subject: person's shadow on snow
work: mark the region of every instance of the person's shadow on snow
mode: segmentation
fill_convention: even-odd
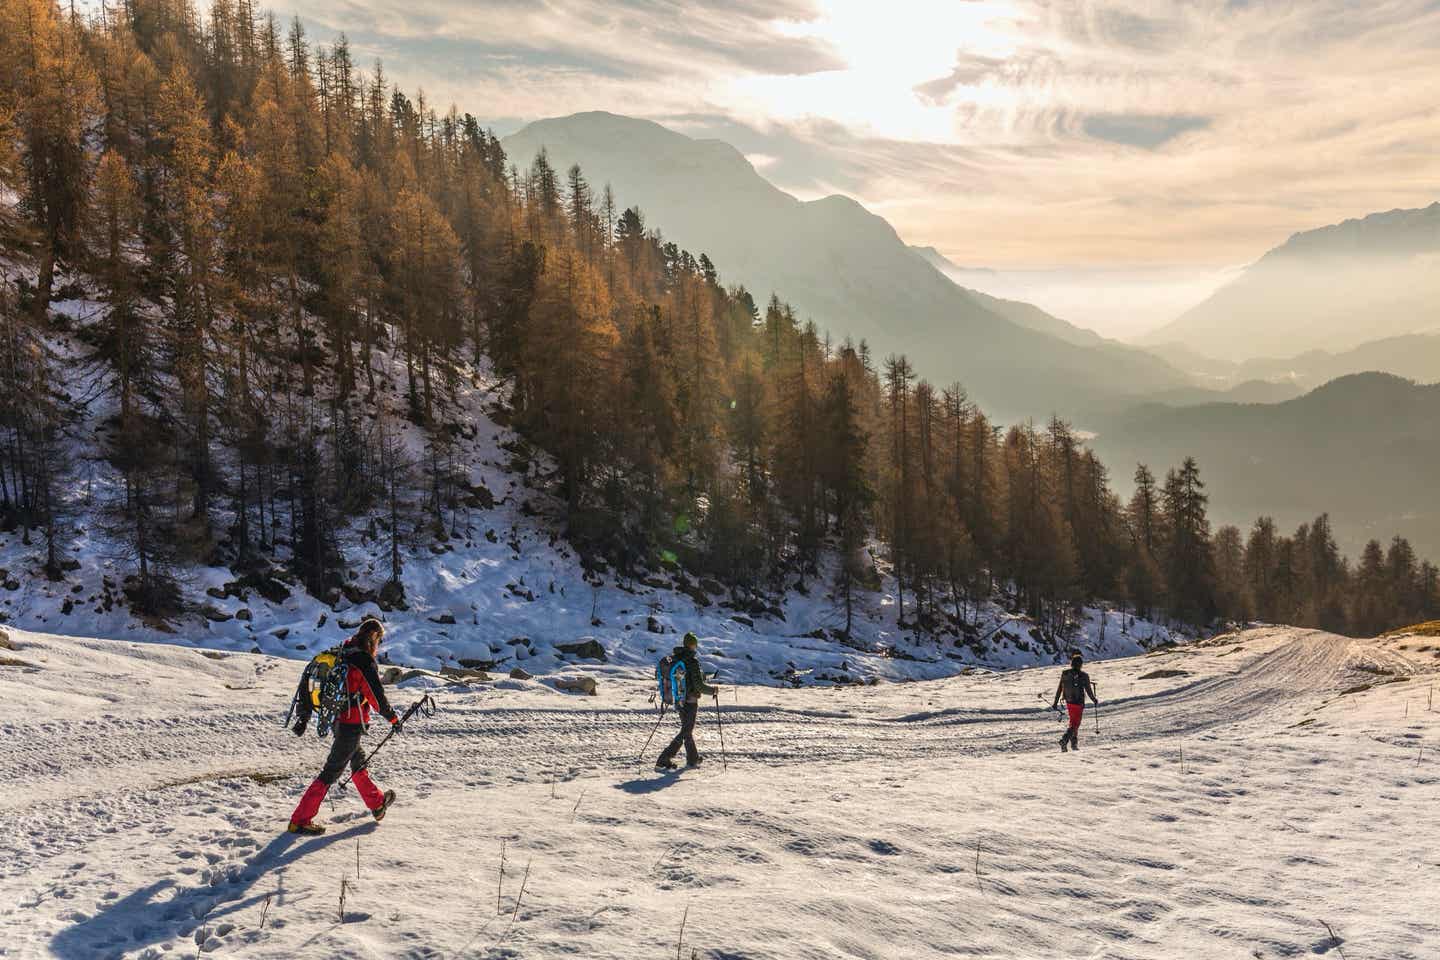
[[[651,776],[643,776],[623,783],[615,784],[617,789],[632,795],[644,795],[658,792],[681,782],[678,771],[664,774],[657,773]]]
[[[196,887],[181,887],[173,877],[159,880],[105,905],[99,912],[62,930],[50,941],[53,953],[64,960],[87,960],[126,953],[163,941],[192,936],[194,930],[273,897],[272,908],[284,905],[284,888],[246,897],[247,892],[266,875],[280,873],[295,862],[330,845],[374,832],[378,824],[364,821],[344,830],[313,839],[289,833],[281,834],[246,860],[235,878]],[[162,899],[164,893],[173,890],[175,895]]]

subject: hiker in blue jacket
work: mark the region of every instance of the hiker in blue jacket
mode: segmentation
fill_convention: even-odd
[[[685,665],[685,702],[677,705],[681,720],[681,730],[660,755],[656,763],[656,771],[666,771],[676,769],[674,758],[683,744],[686,752],[686,767],[695,767],[704,762],[694,743],[693,732],[699,710],[699,701],[702,696],[718,694],[718,688],[706,683],[698,658],[698,638],[692,633],[686,632],[681,645],[674,648],[672,656]]]

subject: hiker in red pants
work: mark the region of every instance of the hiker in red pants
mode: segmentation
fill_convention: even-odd
[[[338,780],[347,763],[352,771],[351,779],[365,804],[377,821],[382,820],[396,796],[393,790],[379,791],[364,765],[365,755],[360,743],[368,726],[371,709],[376,710],[390,722],[398,734],[402,728],[400,718],[389,704],[379,678],[375,656],[385,628],[377,619],[367,618],[343,645],[342,663],[347,670],[346,689],[349,696],[347,709],[339,715],[334,726],[334,742],[322,770],[303,795],[290,820],[289,832],[316,835],[324,833],[325,827],[313,821],[328,790]]]
[[[1062,753],[1071,748],[1078,750],[1078,735],[1083,716],[1085,696],[1088,694],[1092,702],[1098,706],[1098,700],[1088,674],[1082,670],[1083,660],[1080,653],[1072,654],[1070,669],[1063,672],[1052,705],[1052,709],[1057,709],[1061,695],[1065,697],[1069,721],[1069,726],[1060,742]]]

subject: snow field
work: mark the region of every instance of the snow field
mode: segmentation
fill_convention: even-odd
[[[645,678],[614,669],[593,698],[564,696],[535,681],[434,689],[441,713],[408,729],[375,760],[375,779],[401,796],[384,825],[374,825],[348,787],[322,814],[332,830],[316,840],[280,833],[327,744],[277,726],[298,665],[268,657],[11,632],[9,657],[32,665],[0,667],[0,694],[12,708],[0,725],[0,810],[9,828],[0,840],[0,957],[667,957],[679,953],[706,958],[956,957],[1069,958],[1261,957],[1432,958],[1440,953],[1440,893],[1425,878],[1440,862],[1433,812],[1440,793],[1430,654],[1278,627],[1092,667],[1103,705],[1087,716],[1078,756],[1058,753],[1059,724],[1047,710],[1058,670],[1025,670],[865,688],[724,688],[721,704],[729,766],[722,769],[714,703],[706,704],[699,729],[704,768],[659,778],[648,767],[675,726],[667,717],[641,763],[636,757],[654,722]],[[391,688],[398,706],[422,691]]]

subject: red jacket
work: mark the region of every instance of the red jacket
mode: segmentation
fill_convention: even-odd
[[[361,645],[347,642],[345,646],[345,661],[349,669],[346,682],[346,688],[350,695],[351,706],[338,717],[339,723],[368,725],[372,708],[387,718],[392,724],[398,721],[398,716],[389,703],[380,680],[375,660]]]

